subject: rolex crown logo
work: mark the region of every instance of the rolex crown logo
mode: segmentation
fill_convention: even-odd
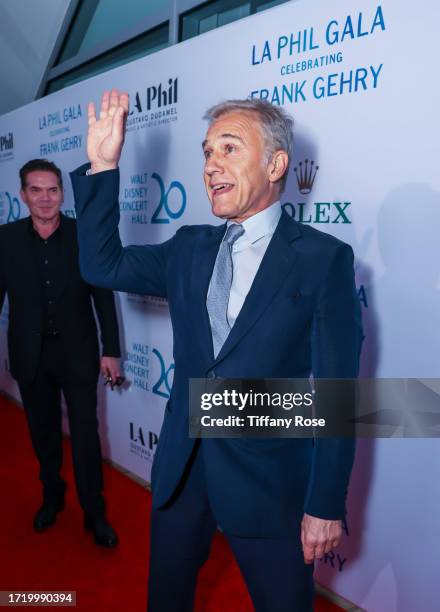
[[[308,194],[311,192],[319,166],[315,166],[315,162],[313,160],[309,161],[307,158],[304,162],[299,162],[298,166],[294,168],[297,180],[299,190],[301,194]]]

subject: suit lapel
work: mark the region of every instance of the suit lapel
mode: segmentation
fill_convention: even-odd
[[[194,328],[200,331],[198,335],[201,341],[201,347],[211,363],[213,359],[213,349],[211,328],[206,303],[207,294],[215,262],[221,241],[225,232],[226,224],[219,226],[211,227],[208,232],[199,237],[195,245],[192,261],[191,281],[192,285],[189,295],[194,296],[193,302]]]
[[[275,232],[269,244],[248,294],[231,331],[214,363],[217,363],[223,359],[252,327],[270,304],[281,287],[292,267],[296,258],[296,251],[291,247],[291,243],[301,236],[299,225],[284,210]]]

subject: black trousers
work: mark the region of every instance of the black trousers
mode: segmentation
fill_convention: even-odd
[[[211,541],[218,525],[211,509],[206,487],[202,441],[196,447],[181,483],[172,500],[164,508],[152,510],[148,602],[148,612],[192,612],[198,572],[209,556]],[[267,538],[246,538],[224,533],[240,568],[256,612],[312,612],[314,595],[313,566],[304,563],[300,537],[300,524],[295,537],[273,539]],[[240,502],[236,499],[231,504]]]
[[[102,493],[103,486],[102,461],[97,416],[97,380],[91,383],[82,383],[71,379],[66,371],[64,353],[58,336],[45,336],[37,375],[31,384],[18,384],[29,427],[33,447],[40,464],[40,479],[43,485],[43,498],[46,503],[58,503],[64,498],[65,484],[60,475],[62,463],[62,438],[61,391],[66,401],[70,430],[75,482],[79,501],[85,513],[95,516],[104,515],[105,509]]]

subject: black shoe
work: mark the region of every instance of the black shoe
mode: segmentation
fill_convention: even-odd
[[[116,547],[118,543],[118,537],[114,530],[104,517],[95,517],[88,515],[84,515],[84,528],[89,531],[92,531],[94,535],[94,540],[97,545],[102,547],[111,548]]]
[[[44,502],[40,508],[35,515],[33,525],[34,530],[38,531],[42,531],[53,525],[56,521],[57,513],[63,510],[65,506],[64,501],[56,503],[52,503]]]

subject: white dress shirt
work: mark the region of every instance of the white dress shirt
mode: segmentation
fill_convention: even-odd
[[[281,203],[278,201],[241,223],[246,232],[236,240],[232,248],[233,276],[228,305],[227,316],[230,327],[232,328],[247,296],[267,248],[278,224],[282,212]],[[210,282],[208,296],[212,286]],[[230,220],[227,225],[231,225]]]

